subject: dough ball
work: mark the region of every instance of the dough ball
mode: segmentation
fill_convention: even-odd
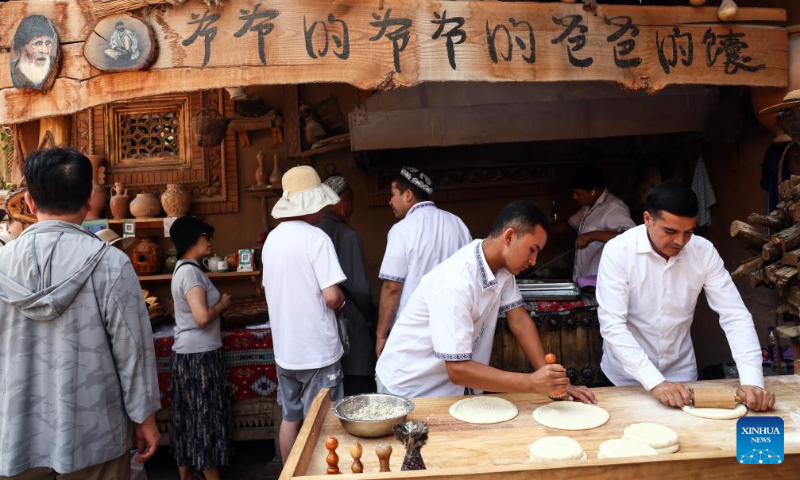
[[[534,420],[544,426],[557,429],[566,430],[586,430],[598,427],[604,425],[609,419],[609,413],[602,408],[595,405],[590,405],[578,402],[565,401],[551,403],[538,408],[533,413]]]
[[[625,428],[623,438],[627,440],[641,442],[646,444],[657,450],[672,447],[678,444],[678,434],[673,430],[663,425],[652,423],[636,423]]]
[[[682,407],[683,411],[691,415],[698,417],[717,420],[728,420],[737,419],[746,415],[747,413],[747,408],[744,404],[740,403],[733,409],[719,408],[696,408],[692,406],[686,405]]]
[[[458,420],[469,423],[478,424],[488,424],[505,422],[514,418],[518,415],[518,409],[512,402],[498,397],[488,396],[476,396],[460,400],[453,404],[449,410],[450,415]]]
[[[612,439],[602,443],[599,448],[598,458],[618,458],[644,456],[658,455],[658,452],[647,444],[623,439]]]
[[[571,438],[564,436],[548,436],[540,439],[533,443],[529,447],[529,455],[532,460],[541,461],[583,460],[587,457],[581,445],[576,441]]]

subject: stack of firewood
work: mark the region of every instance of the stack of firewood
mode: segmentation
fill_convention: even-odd
[[[749,215],[747,223],[737,220],[731,224],[730,232],[732,237],[740,239],[748,250],[755,255],[745,261],[731,274],[734,279],[748,276],[752,286],[772,285],[787,302],[779,307],[778,312],[798,315],[800,311],[800,279],[797,274],[800,269],[800,176],[793,176],[779,185],[780,202],[775,210],[768,215],[758,214]],[[767,227],[773,233],[769,235],[765,233]]]

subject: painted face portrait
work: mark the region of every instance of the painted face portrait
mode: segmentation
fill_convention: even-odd
[[[45,88],[54,67],[58,46],[57,37],[50,22],[43,16],[36,15],[24,18],[15,32],[13,42],[13,55],[11,65],[11,75],[14,86],[18,88],[25,88],[40,89]]]

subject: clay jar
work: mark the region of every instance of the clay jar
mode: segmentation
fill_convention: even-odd
[[[167,184],[167,189],[161,196],[161,204],[168,217],[180,217],[187,214],[191,205],[191,197],[186,191],[182,189],[180,185],[176,183]]]
[[[102,214],[108,199],[108,193],[103,185],[93,184],[93,189],[90,204],[90,208],[85,218],[87,220],[96,220],[102,218]]]
[[[137,194],[136,198],[130,203],[130,213],[136,218],[150,218],[157,217],[161,211],[161,204],[154,194],[149,192],[144,192]]]
[[[110,210],[114,219],[127,219],[130,213],[129,206],[130,200],[127,195],[128,191],[124,189],[124,186],[122,182],[116,182],[114,186],[110,189],[113,195],[110,200]]]
[[[148,275],[153,275],[161,273],[165,261],[162,248],[156,241],[155,237],[146,237],[141,239],[133,251],[131,258],[133,267],[136,273],[141,276]]]

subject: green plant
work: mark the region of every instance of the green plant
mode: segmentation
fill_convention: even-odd
[[[13,155],[14,149],[12,130],[11,126],[0,126],[0,149],[10,155]]]

